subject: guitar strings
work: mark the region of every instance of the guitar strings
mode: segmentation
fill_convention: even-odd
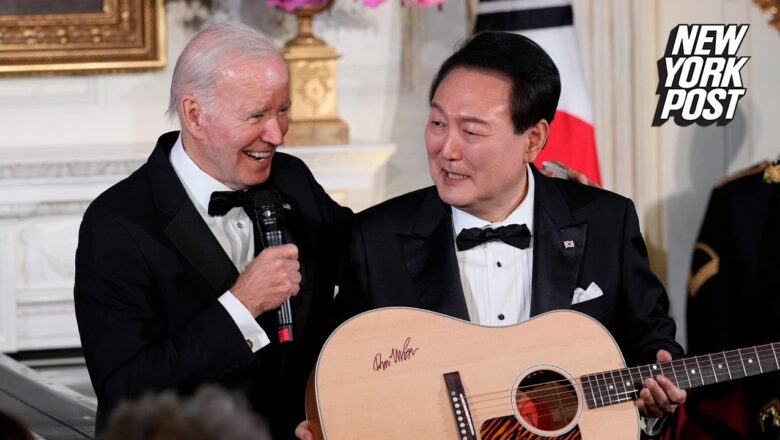
[[[616,375],[622,379],[626,378],[622,376],[621,372],[629,372],[629,377],[633,379],[633,374],[630,370],[636,370],[642,380],[659,375],[666,370],[672,370],[672,375],[666,374],[667,378],[674,378],[677,373],[686,374],[689,384],[692,382],[688,373],[688,366],[682,364],[681,360],[675,360],[673,361],[663,362],[627,368],[612,370],[584,375],[583,377],[592,376],[596,381],[596,387],[608,387],[607,380],[614,380]],[[733,366],[732,361],[736,361],[738,366],[737,370],[745,371],[743,365],[744,362],[742,357],[738,355],[730,358],[724,356],[728,367]],[[558,380],[538,383],[530,386],[535,387],[543,385],[562,384],[570,382],[570,380],[565,378]],[[650,372],[653,365],[658,365],[660,369],[657,374],[650,376],[641,376],[647,372],[641,371],[644,367]],[[699,373],[694,373],[694,377],[701,377],[706,373],[706,379],[717,378],[719,374],[710,374],[706,371],[702,372],[699,368]],[[510,390],[499,391],[473,395],[468,397],[478,397],[498,393],[504,393]],[[604,385],[599,384],[596,375],[603,375],[602,380],[604,381]],[[713,363],[711,370],[715,373],[714,369],[715,365]],[[678,371],[680,367],[684,369],[683,372]],[[690,360],[695,358],[687,358],[684,360]],[[524,390],[522,385],[519,390]],[[763,356],[759,351],[759,357]],[[608,374],[611,378],[606,378]],[[672,364],[678,364],[673,367]]]
[[[553,392],[549,392],[545,394],[539,393],[530,393],[529,398],[533,401],[546,404],[549,406],[551,402],[556,406],[563,408],[568,406],[577,404],[581,398],[572,390],[559,390]],[[593,392],[589,399],[602,404],[597,406],[605,406],[629,401],[638,399],[639,389],[629,389],[625,391],[619,392],[605,390],[601,384],[598,394]],[[502,395],[481,400],[473,399],[468,400],[469,406],[481,409],[491,406],[499,405],[502,406],[506,405],[507,394],[512,392],[508,390],[503,392],[496,392]],[[581,391],[581,384],[578,380],[576,383]],[[567,385],[571,385],[570,381]]]
[[[681,360],[670,361],[585,375],[593,377],[595,384],[590,382],[591,397],[597,401],[601,401],[605,404],[620,403],[637,398],[640,389],[626,389],[622,392],[617,392],[609,389],[608,380],[615,382],[616,371],[622,382],[625,378],[620,372],[635,370],[642,380],[655,376],[643,376],[642,368],[647,368],[647,372],[654,372],[650,367],[657,364],[660,368],[659,375],[663,374],[671,380],[673,378],[680,384],[676,377],[677,373],[681,374],[685,373],[689,384],[693,383],[688,372],[688,366]],[[531,385],[522,385],[517,388],[518,392],[527,392],[533,388],[544,386],[552,386],[555,391],[545,394],[537,393],[531,398],[542,401],[562,400],[567,398],[575,402],[580,399],[572,389],[561,391],[561,386],[577,387],[583,395],[582,381],[578,379],[565,379],[543,382]],[[507,392],[511,394],[512,390],[503,390],[466,396],[471,407],[498,400],[505,402]],[[731,351],[727,356],[726,352],[721,352],[723,359],[727,365],[729,372],[736,361],[737,370],[746,373],[744,365],[744,355]],[[703,355],[699,357],[709,356],[712,374],[699,368],[698,363],[698,358],[688,358],[684,360],[696,362],[698,374],[694,372],[692,376],[701,378],[703,382],[714,378],[717,383],[719,374],[715,372],[715,366],[712,362],[712,355]],[[761,360],[772,360],[773,356],[762,358],[769,351],[773,353],[775,349],[764,346],[760,349],[755,348],[759,358],[759,366],[762,371]],[[672,376],[665,373],[667,369],[671,370]],[[677,371],[679,366],[684,368],[683,372]],[[592,376],[601,375],[601,380]],[[496,397],[488,397],[494,395],[501,395]],[[628,375],[633,379],[633,374]]]
[[[609,386],[606,382],[600,383],[597,382],[590,387],[591,393],[590,398],[605,405],[613,403],[620,403],[626,401],[626,397],[630,396],[637,395],[641,389],[631,388],[624,388],[625,391],[617,392],[614,388],[610,391]],[[554,391],[544,394],[531,392],[534,399],[542,399],[560,398],[561,395],[569,396],[573,396],[575,392],[570,389],[566,390],[561,390],[560,385],[580,388],[580,394],[585,394],[582,388],[582,382],[578,379],[573,380],[567,379],[544,382],[530,386],[522,386],[517,388],[518,392],[525,392],[527,395],[529,389],[541,386],[550,386],[554,387]],[[514,390],[503,390],[466,396],[471,406],[496,400],[504,401],[508,393],[512,393]],[[709,379],[717,377],[715,374],[703,374],[699,376]],[[579,397],[574,397],[575,400],[579,400]],[[649,378],[643,376],[643,380]],[[637,397],[632,397],[630,401]]]

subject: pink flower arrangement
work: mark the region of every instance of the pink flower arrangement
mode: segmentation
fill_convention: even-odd
[[[313,7],[320,7],[325,5],[329,0],[266,0],[266,4],[291,12],[302,8]],[[444,3],[445,0],[401,0],[402,7],[412,4],[420,5],[424,7],[439,6]],[[374,8],[385,2],[387,0],[358,0],[368,7]]]

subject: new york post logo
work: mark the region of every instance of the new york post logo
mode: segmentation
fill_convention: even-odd
[[[725,125],[734,118],[738,101],[746,94],[740,71],[750,57],[737,57],[736,54],[750,25],[703,25],[678,25],[671,31],[664,57],[658,60],[659,82],[656,92],[659,98],[652,126],[661,126],[671,117],[678,126],[687,126],[695,122],[702,127],[715,123],[719,126]]]

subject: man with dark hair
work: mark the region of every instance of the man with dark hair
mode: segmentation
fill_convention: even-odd
[[[302,419],[305,382],[325,337],[326,312],[333,297],[341,229],[346,231],[351,212],[337,205],[324,191],[301,160],[276,151],[287,133],[289,101],[287,66],[269,40],[247,26],[225,22],[202,31],[191,40],[179,58],[173,74],[169,112],[178,116],[182,131],[162,134],[146,165],[96,198],[83,217],[76,256],[75,307],[85,359],[98,400],[97,429],[102,429],[112,408],[121,400],[166,388],[188,393],[207,382],[245,391],[253,408],[267,419],[275,439],[293,438],[293,425]],[[256,190],[277,189],[290,209],[284,209],[286,223],[295,243],[263,249],[248,213],[238,205],[219,217],[209,215],[213,192]],[[294,341],[283,346],[277,340],[276,308],[290,298],[294,317]]]
[[[531,164],[545,144],[561,90],[557,67],[538,45],[521,35],[489,32],[476,35],[443,63],[431,86],[429,117],[424,131],[429,167],[435,186],[402,195],[360,213],[355,220],[350,264],[336,301],[344,319],[363,310],[388,306],[407,306],[431,310],[487,326],[510,326],[550,310],[571,309],[585,313],[600,321],[615,338],[630,365],[671,360],[671,354],[682,356],[682,348],[674,341],[675,325],[667,313],[669,303],[663,287],[649,269],[646,250],[632,201],[607,191],[543,175]],[[637,404],[642,415],[656,417],[672,413],[687,395],[665,378],[647,379]],[[302,426],[296,433],[306,436]]]
[[[510,93],[508,97],[509,115],[516,134],[520,134],[541,120],[545,120],[549,124],[552,120],[556,111],[561,90],[559,71],[545,51],[532,40],[526,38],[506,37],[506,33],[484,32],[466,43],[462,48],[445,60],[432,81],[429,91],[429,103],[433,105],[436,92],[443,81],[452,71],[459,68],[498,73],[510,82]]]

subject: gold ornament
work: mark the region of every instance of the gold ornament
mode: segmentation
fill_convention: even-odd
[[[767,167],[764,171],[763,178],[764,182],[769,183],[780,183],[780,161],[775,161]]]
[[[312,21],[315,14],[332,6],[332,0],[322,6],[303,8],[293,11],[298,20],[298,34],[287,43],[281,53],[288,66],[290,75],[290,95],[292,104],[289,115],[290,121],[289,131],[285,137],[285,145],[291,146],[302,145],[331,145],[348,143],[348,125],[337,116],[336,60],[341,56],[312,33]]]
[[[780,433],[780,401],[777,399],[773,399],[759,411],[759,423],[762,433],[767,434],[773,433],[776,435]]]

